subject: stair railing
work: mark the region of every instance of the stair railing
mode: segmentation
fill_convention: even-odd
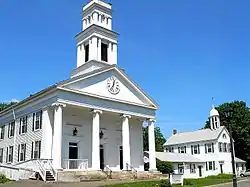
[[[131,165],[127,163],[126,164],[126,169],[127,171],[131,171],[131,172],[134,176],[135,180],[137,177],[137,170]]]
[[[40,160],[36,160],[36,162],[39,168],[39,173],[43,180],[44,181],[46,181],[46,170],[41,163]]]
[[[55,180],[56,182],[57,180],[57,173],[52,164],[52,160],[48,160],[49,171],[50,171],[53,176]]]
[[[109,179],[112,179],[112,170],[107,166],[105,166],[103,170],[103,172],[107,175]]]

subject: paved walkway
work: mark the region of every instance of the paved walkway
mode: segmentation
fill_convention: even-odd
[[[104,185],[112,184],[116,184],[133,182],[135,181],[128,180],[130,181],[112,180],[106,181],[88,182],[69,183],[47,183],[40,181],[32,180],[34,181],[31,180],[27,181],[19,181],[11,183],[1,185],[1,187],[100,187]]]

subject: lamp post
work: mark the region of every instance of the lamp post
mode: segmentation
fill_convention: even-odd
[[[232,124],[230,123],[230,119],[232,116],[233,112],[232,110],[228,108],[227,110],[226,108],[225,115],[226,119],[228,123],[230,135],[230,139],[231,155],[232,164],[233,178],[232,176],[233,183],[233,187],[237,187],[237,180],[235,168],[235,162],[234,151],[234,147],[232,133]]]

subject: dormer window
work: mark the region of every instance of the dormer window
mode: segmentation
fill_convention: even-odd
[[[101,60],[107,62],[108,62],[108,45],[103,43],[101,43]]]

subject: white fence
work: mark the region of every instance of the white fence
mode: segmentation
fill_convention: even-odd
[[[63,168],[67,170],[79,170],[83,171],[88,170],[88,159],[64,159],[63,162]]]
[[[0,174],[3,174],[8,178],[12,180],[29,179],[30,177],[34,172],[33,170],[23,168],[13,167],[15,166],[0,165]]]

